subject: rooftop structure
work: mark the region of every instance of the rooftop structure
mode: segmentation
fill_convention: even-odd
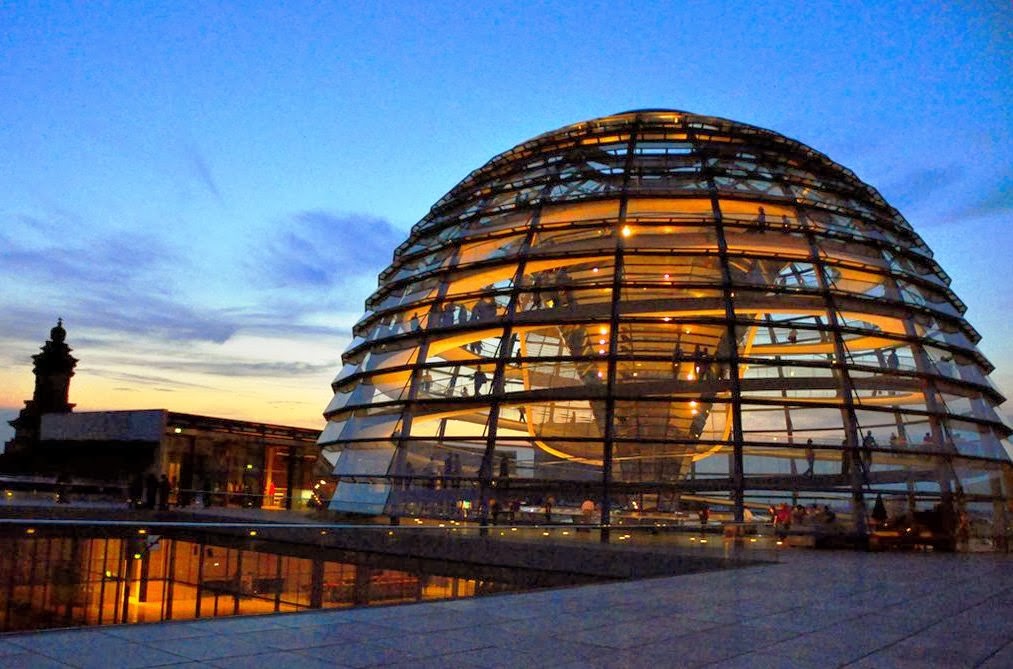
[[[35,378],[33,398],[26,401],[17,418],[8,422],[16,431],[15,437],[5,445],[5,453],[17,453],[31,448],[39,439],[41,416],[48,413],[69,413],[73,410],[74,404],[69,403],[69,385],[78,360],[70,355],[71,349],[66,343],[66,332],[61,318],[50,331],[50,339],[45,342],[40,353],[33,355],[33,371]]]
[[[440,199],[396,251],[354,332],[325,413],[328,423],[319,441],[340,479],[331,509],[398,515],[424,510],[442,514],[523,497],[530,502],[594,501],[607,527],[616,509],[663,512],[717,505],[741,522],[749,509],[784,502],[832,506],[858,533],[865,533],[870,497],[883,496],[890,516],[901,518],[932,512],[948,532],[975,522],[997,537],[1006,537],[1011,467],[1007,428],[994,409],[1005,400],[987,378],[992,366],[975,347],[980,336],[963,317],[965,309],[925,242],[879,193],[823,154],[777,133],[732,121],[669,110],[642,110],[596,119],[549,132],[492,158]]]
[[[8,473],[97,481],[125,484],[143,473],[166,476],[173,482],[175,503],[186,506],[201,497],[208,503],[293,508],[319,505],[324,483],[316,470],[320,450],[315,445],[319,430],[174,412],[165,409],[75,412],[73,404],[68,402],[70,380],[77,362],[66,342],[66,333],[61,320],[51,331],[41,353],[33,356],[36,380],[33,398],[10,424],[16,431],[0,461],[0,469]]]

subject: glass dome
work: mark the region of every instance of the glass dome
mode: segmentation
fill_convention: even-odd
[[[439,200],[395,252],[345,353],[319,443],[334,463],[339,484],[330,508],[364,513],[453,515],[484,500],[537,502],[552,496],[560,507],[590,499],[615,513],[670,513],[706,503],[736,519],[780,501],[826,504],[864,532],[867,499],[881,493],[897,514],[947,505],[1005,534],[1009,431],[994,409],[1005,400],[987,378],[992,366],[975,347],[980,335],[962,318],[965,309],[926,244],[899,213],[850,171],[799,142],[754,126],[676,111],[650,110],[624,113],[563,127],[494,157]]]

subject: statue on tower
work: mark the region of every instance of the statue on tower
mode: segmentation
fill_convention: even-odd
[[[75,374],[74,369],[78,361],[70,353],[72,349],[65,343],[66,331],[63,327],[62,318],[59,318],[56,326],[50,330],[50,339],[41,347],[41,353],[33,355],[33,372],[36,378],[33,399],[25,401],[25,406],[16,418],[8,423],[15,429],[15,437],[6,444],[6,453],[16,453],[23,452],[38,444],[41,415],[48,413],[71,413],[75,404],[68,403],[70,379]]]

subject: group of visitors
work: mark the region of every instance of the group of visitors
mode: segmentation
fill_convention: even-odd
[[[428,324],[432,327],[448,327],[495,319],[499,313],[499,307],[492,295],[485,295],[477,301],[471,309],[465,304],[451,301],[433,307],[428,316]],[[418,313],[414,312],[409,320],[409,325],[412,331],[420,330],[421,322]]]
[[[537,310],[544,307],[553,308],[564,306],[573,307],[574,303],[572,288],[573,280],[565,267],[560,269],[533,273],[530,309]]]
[[[836,513],[827,505],[820,507],[814,502],[807,507],[801,504],[790,505],[785,501],[778,505],[771,504],[768,508],[768,513],[771,519],[771,523],[779,537],[784,537],[793,526],[797,528],[801,526],[828,525],[836,522]]]
[[[757,215],[754,223],[758,232],[763,233],[768,229],[768,223],[765,208],[761,206],[758,209]],[[786,214],[782,214],[780,220],[781,229],[786,232],[790,231],[792,223]]]
[[[231,482],[219,485],[214,482],[211,477],[194,477],[193,487],[181,487],[176,481],[163,474],[159,477],[150,472],[146,475],[137,474],[131,478],[127,486],[127,503],[129,508],[167,510],[172,507],[182,508],[197,505],[207,508],[216,505],[238,505],[246,507],[258,507],[265,503],[271,504],[276,490],[273,481],[268,481],[263,495],[259,494],[250,482],[243,483]]]
[[[132,478],[128,487],[128,507],[135,509],[149,509],[168,510],[170,505],[170,498],[175,488],[175,483],[164,473],[160,478],[150,471],[145,477],[139,472]]]
[[[688,376],[689,379],[703,380],[714,379],[724,379],[727,375],[727,367],[724,362],[716,361],[714,356],[701,344],[695,344],[691,355],[687,355],[681,345],[681,341],[677,341],[672,351],[672,375],[674,380],[680,378],[681,363],[688,360],[692,363],[691,371]]]
[[[464,479],[461,455],[456,452],[448,452],[443,456],[442,467],[438,462],[436,454],[431,455],[428,466],[418,472],[410,460],[405,460],[401,468],[401,474],[397,483],[401,489],[410,489],[416,484],[428,489],[456,489],[461,487],[461,483]],[[510,480],[512,466],[510,457],[504,454],[500,456],[498,463],[498,478],[501,487]],[[470,476],[475,477],[474,472]]]
[[[506,522],[514,522],[520,512],[521,504],[520,500],[514,498],[508,499],[505,503],[501,503],[497,498],[493,497],[489,502],[489,510],[491,521],[494,525],[499,523],[501,515],[506,514]]]

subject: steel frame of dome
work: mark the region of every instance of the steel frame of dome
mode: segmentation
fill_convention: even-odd
[[[850,171],[799,142],[757,127],[673,110],[640,110],[574,124],[532,139],[488,161],[437,202],[393,255],[344,356],[319,442],[340,481],[330,508],[376,514],[450,513],[462,503],[498,497],[592,497],[602,503],[601,523],[607,527],[616,508],[631,504],[666,509],[688,500],[728,506],[740,522],[749,505],[766,507],[771,500],[846,502],[854,528],[864,532],[866,498],[879,492],[909,509],[953,503],[1005,537],[1010,484],[1009,430],[994,410],[1005,400],[986,377],[993,367],[975,347],[980,337],[962,317],[965,309],[928,247],[903,217]]]

